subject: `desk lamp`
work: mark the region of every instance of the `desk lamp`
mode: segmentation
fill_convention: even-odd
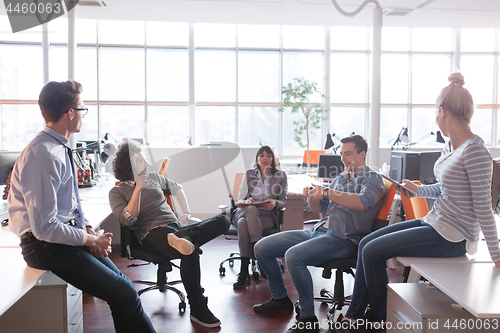
[[[408,144],[410,141],[408,135],[408,131],[407,127],[403,127],[399,133],[397,137],[391,146],[391,149],[392,151],[397,144],[398,148],[400,143]],[[392,141],[391,139],[389,142]]]
[[[332,148],[335,154],[336,154],[340,146],[340,143],[339,145],[335,147],[335,145],[333,141],[332,136],[338,140],[341,141],[341,139],[337,134],[333,133],[332,134],[328,133],[327,132],[327,137],[324,148],[326,150]]]
[[[436,142],[441,143],[445,143],[445,141],[440,131],[435,132],[437,133],[431,132],[418,139],[414,142],[409,143],[404,146],[403,145],[403,150],[407,150],[408,149],[412,146],[417,144],[421,142],[427,138],[433,135],[436,135]]]

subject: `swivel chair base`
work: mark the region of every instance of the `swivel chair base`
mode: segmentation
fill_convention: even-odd
[[[178,307],[180,312],[185,312],[186,308],[186,298],[183,292],[173,286],[182,282],[181,280],[177,280],[169,282],[167,280],[167,276],[162,263],[158,263],[159,267],[157,271],[157,282],[141,280],[135,280],[131,282],[135,284],[140,284],[149,285],[149,287],[146,287],[138,291],[139,296],[148,291],[154,290],[158,290],[163,293],[166,290],[170,290],[176,293],[180,300]],[[126,267],[135,267],[145,265],[149,265],[149,263],[144,264],[132,264]]]

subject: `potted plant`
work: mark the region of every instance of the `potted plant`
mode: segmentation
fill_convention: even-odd
[[[323,106],[319,103],[311,103],[310,99],[315,93],[324,98],[325,96],[318,87],[318,83],[313,81],[312,82],[307,80],[303,78],[294,78],[291,83],[282,87],[282,93],[283,101],[279,111],[284,112],[286,108],[290,108],[292,114],[301,112],[304,118],[293,122],[295,126],[294,133],[295,135],[294,140],[298,143],[300,147],[305,148],[307,152],[307,170],[310,170],[310,138],[311,130],[321,128],[321,121],[328,119],[323,115],[329,108]],[[303,142],[303,135],[305,131],[307,141]]]

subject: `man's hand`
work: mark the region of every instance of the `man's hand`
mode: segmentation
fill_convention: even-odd
[[[91,235],[95,235],[95,231],[93,229],[91,225],[86,225],[86,229],[87,233]]]
[[[145,188],[147,186],[148,180],[149,178],[147,174],[141,174],[135,179],[136,187],[137,188],[141,190]]]
[[[178,219],[183,225],[186,225],[187,223],[187,219],[191,217],[191,214],[184,213],[180,215]]]
[[[324,187],[320,185],[312,184],[313,188],[314,189],[311,189],[309,193],[311,197],[311,199],[319,200],[323,199],[322,193],[326,187]]]
[[[303,195],[307,198],[309,197],[311,193],[311,189],[314,189],[310,186],[307,186],[303,188]]]
[[[89,249],[90,253],[95,256],[98,257],[102,255],[107,256],[112,252],[111,245],[113,233],[106,233],[101,229],[94,235],[89,235],[86,245]]]
[[[500,260],[499,260],[495,262],[495,266],[500,268]]]

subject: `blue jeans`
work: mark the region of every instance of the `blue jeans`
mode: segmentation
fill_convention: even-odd
[[[391,258],[399,256],[420,257],[457,257],[465,254],[465,241],[455,243],[446,240],[430,225],[419,219],[391,225],[378,230],[363,238],[359,245],[354,289],[350,305],[345,317],[352,319],[362,319],[369,303],[370,307],[370,316],[372,321],[380,322],[386,320],[387,312],[387,286],[388,280],[386,268],[386,261]]]
[[[342,239],[335,236],[326,234],[326,229],[320,227],[317,231],[307,230],[297,230],[281,232],[262,238],[255,246],[254,250],[258,261],[267,276],[272,298],[277,299],[284,298],[288,296],[279,264],[277,258],[284,257],[295,287],[299,295],[300,309],[300,317],[305,318],[309,318],[314,316],[313,282],[307,266],[319,265],[329,260],[340,258],[355,256],[357,245],[348,239]]]
[[[50,270],[59,277],[82,291],[106,301],[110,307],[116,332],[156,332],[143,309],[138,294],[133,284],[113,263],[108,257],[95,257],[88,252],[86,247],[71,246],[40,241],[33,237],[21,240],[22,255],[29,266],[38,269]]]

